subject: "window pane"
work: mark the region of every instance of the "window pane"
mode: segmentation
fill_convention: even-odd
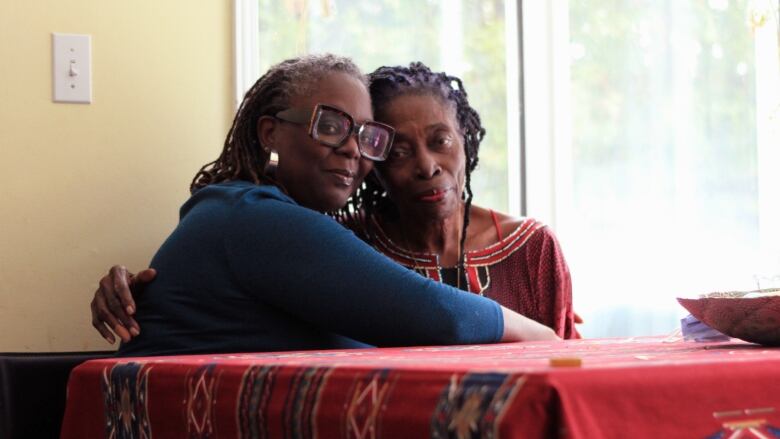
[[[763,57],[776,62],[777,52],[756,53],[756,25],[747,14],[760,2],[719,0],[648,0],[644,1],[580,0],[569,2],[570,24],[572,148],[571,191],[572,206],[562,206],[559,225],[574,278],[578,310],[592,323],[583,328],[587,336],[664,333],[676,328],[682,311],[673,298],[714,291],[756,288],[753,276],[767,269],[780,273],[779,259],[769,260],[763,251],[759,225],[762,207],[759,202],[758,122],[770,116],[757,113],[757,95],[766,85],[756,84]],[[776,25],[776,1],[766,17]],[[780,248],[773,248],[774,256],[780,255]]]
[[[506,90],[504,27],[504,2],[500,0],[465,1],[461,0],[379,0],[368,2],[356,2],[345,0],[259,0],[260,18],[260,67],[263,72],[271,65],[290,57],[308,53],[331,52],[352,57],[366,73],[384,65],[407,65],[412,61],[422,61],[435,71],[443,70],[462,79],[468,91],[471,105],[480,113],[487,135],[481,147],[479,167],[473,176],[472,185],[475,196],[475,203],[503,211],[507,210]]]

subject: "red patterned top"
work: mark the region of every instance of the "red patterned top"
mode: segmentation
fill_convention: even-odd
[[[437,254],[410,252],[389,239],[374,217],[367,233],[364,226],[358,233],[378,250],[400,264],[414,270],[422,275],[492,299],[512,310],[554,329],[559,336],[565,338],[581,338],[575,327],[572,305],[572,290],[570,273],[559,244],[552,231],[542,223],[532,218],[525,218],[514,231],[494,244],[482,249],[465,252],[465,274],[455,267],[440,267]]]

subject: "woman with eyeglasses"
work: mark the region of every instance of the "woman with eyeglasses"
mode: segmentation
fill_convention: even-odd
[[[494,301],[421,277],[381,255],[325,213],[341,210],[376,162],[385,158],[392,142],[393,128],[372,121],[372,109],[365,78],[349,59],[328,55],[297,58],[273,66],[247,93],[235,117],[219,159],[202,167],[191,184],[192,196],[181,208],[179,224],[152,259],[151,267],[159,274],[136,301],[138,322],[143,330],[119,348],[119,356],[172,354],[342,348],[378,345],[455,344],[557,339],[551,329],[498,305]],[[107,339],[111,333],[100,321],[99,311],[94,324]]]

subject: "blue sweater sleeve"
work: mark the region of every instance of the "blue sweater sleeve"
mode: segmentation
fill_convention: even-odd
[[[248,192],[233,206],[224,242],[230,268],[237,281],[260,300],[315,326],[369,343],[382,346],[422,344],[462,344],[496,342],[503,335],[503,319],[500,307],[496,302],[428,279],[402,267],[376,251],[328,216],[280,199],[269,198],[267,194],[257,190]]]

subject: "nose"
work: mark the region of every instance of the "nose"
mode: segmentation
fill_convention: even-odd
[[[359,148],[357,143],[357,139],[355,134],[351,134],[342,145],[335,149],[337,153],[351,159],[356,159],[360,158],[360,153]]]
[[[433,155],[425,148],[418,148],[415,155],[416,157],[416,170],[418,178],[426,179],[430,179],[440,174],[442,171],[440,166]]]

